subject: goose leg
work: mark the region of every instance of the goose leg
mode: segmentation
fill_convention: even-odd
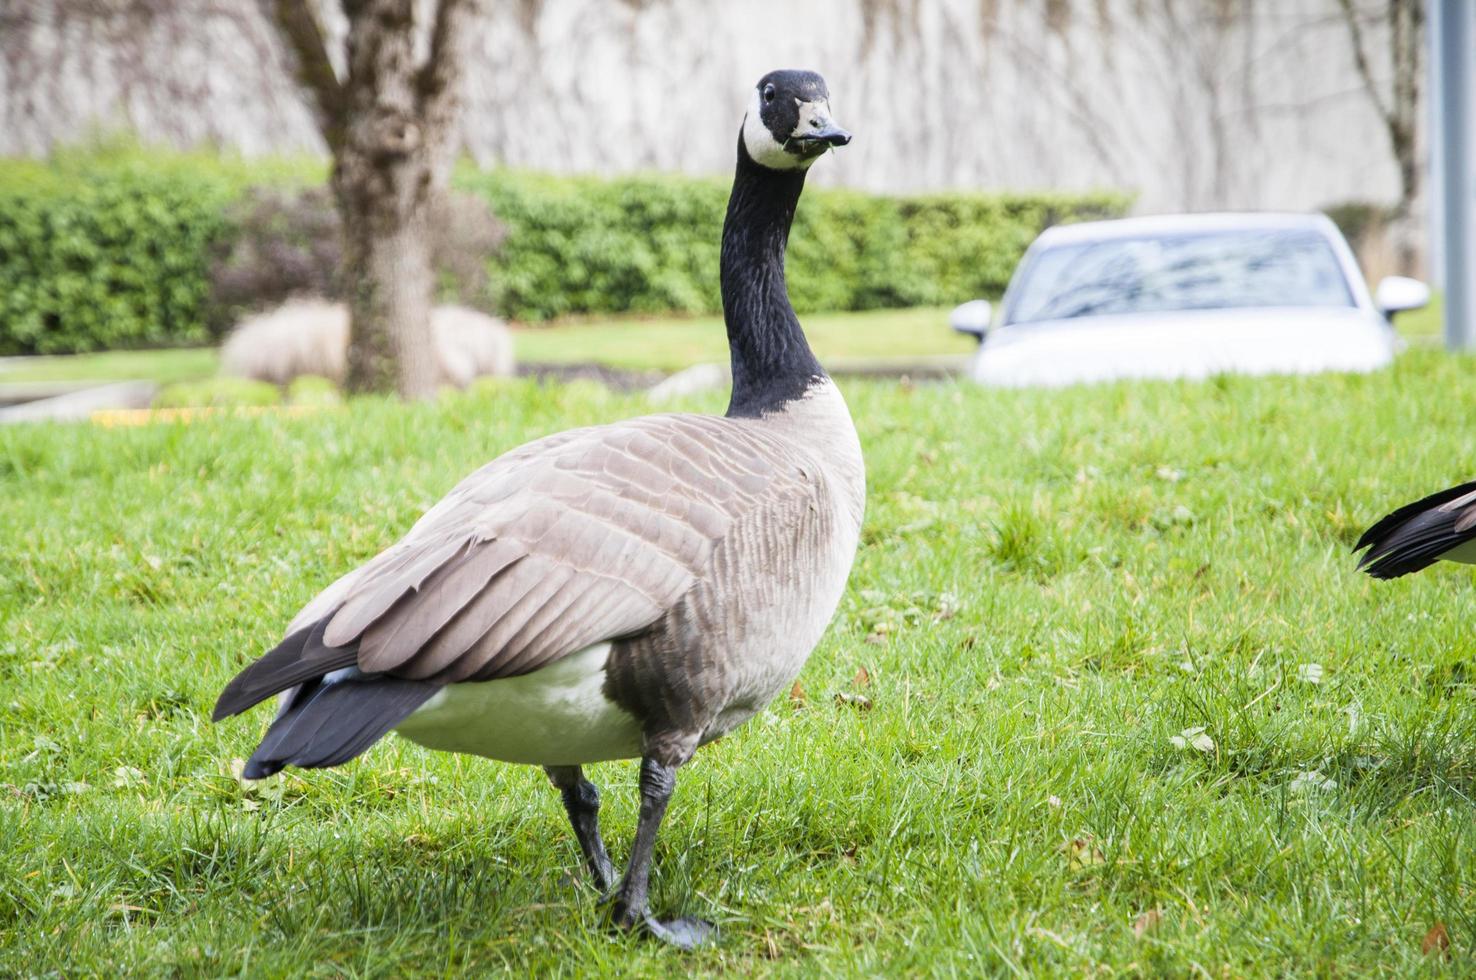
[[[649,872],[656,836],[675,787],[676,767],[664,765],[650,755],[642,759],[639,783],[640,809],[636,833],[628,867],[612,898],[612,917],[620,928],[631,929],[642,923],[653,936],[684,949],[690,949],[710,939],[716,929],[712,924],[696,918],[686,917],[665,921],[656,920],[648,910]]]
[[[584,778],[581,767],[576,766],[549,766],[544,768],[553,786],[559,789],[575,835],[597,889],[603,894],[608,893],[616,878],[615,868],[607,852],[600,832],[598,818],[600,799],[597,787]]]

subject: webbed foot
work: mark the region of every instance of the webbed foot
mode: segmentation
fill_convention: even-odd
[[[643,918],[644,926],[651,935],[662,941],[684,950],[691,950],[700,946],[716,942],[718,934],[716,926],[712,923],[695,917],[681,917],[666,921],[658,920],[648,914]]]

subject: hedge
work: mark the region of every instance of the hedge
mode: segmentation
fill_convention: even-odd
[[[509,232],[498,255],[491,260],[494,303],[503,314],[517,320],[540,320],[581,313],[706,313],[719,311],[718,272],[719,236],[729,188],[726,181],[654,176],[605,180],[495,171],[459,174],[458,185],[484,195]],[[1057,222],[1121,216],[1131,199],[1120,193],[953,193],[898,197],[812,187],[800,201],[788,256],[790,294],[798,311],[855,310],[950,303],[1001,293],[1023,250],[1044,227]]]
[[[45,164],[16,160],[0,160],[0,354],[56,353],[198,343],[206,339],[202,305],[207,293],[210,245],[231,231],[225,218],[229,203],[254,182],[312,179],[312,164],[281,161],[260,165],[202,155],[154,154],[123,146],[63,154]]]
[[[211,254],[233,241],[232,206],[251,186],[320,185],[325,175],[321,162],[248,162],[211,156],[155,153],[126,148],[66,155],[46,163],[0,159],[0,354],[49,353],[200,343],[208,340],[206,301],[211,294]],[[605,180],[465,169],[457,171],[457,187],[484,196],[508,232],[501,248],[489,258],[492,308],[514,320],[544,320],[573,314],[706,313],[721,310],[717,281],[719,237],[728,188],[726,181],[663,176]],[[812,188],[799,205],[789,256],[791,294],[798,310],[851,310],[947,303],[1001,292],[1022,250],[1041,229],[1054,222],[1120,215],[1130,200],[1120,193],[952,194],[899,197]]]

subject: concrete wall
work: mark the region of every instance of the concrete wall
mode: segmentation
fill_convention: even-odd
[[[750,86],[769,67],[813,67],[827,75],[838,119],[856,133],[856,143],[816,172],[820,182],[897,192],[947,188],[1121,187],[1139,191],[1139,210],[1266,207],[1305,209],[1344,199],[1394,201],[1398,182],[1385,135],[1354,69],[1338,0],[490,0],[468,86],[464,142],[476,160],[556,171],[611,173],[636,170],[726,173]],[[0,154],[31,154],[122,126],[177,144],[218,143],[250,154],[323,149],[298,98],[284,77],[274,35],[248,0],[0,0]]]

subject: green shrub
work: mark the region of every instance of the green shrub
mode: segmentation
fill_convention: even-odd
[[[229,233],[226,206],[248,186],[261,180],[279,183],[312,179],[312,165],[296,161],[250,162],[205,155],[147,152],[125,142],[62,153],[44,164],[11,160],[0,162],[0,354],[58,353],[196,343],[207,339],[202,311],[208,291],[208,257],[212,244]]]
[[[539,320],[577,313],[699,313],[717,308],[718,235],[728,189],[716,181],[644,178],[599,179],[498,171],[460,174],[459,185],[483,195],[509,231],[498,255],[491,260],[493,300],[500,313],[513,319]]]
[[[1353,249],[1357,252],[1364,246],[1369,235],[1383,229],[1397,218],[1397,210],[1394,206],[1370,201],[1350,200],[1326,205],[1321,209],[1337,226]]]
[[[206,286],[205,267],[207,247],[224,229],[223,212],[230,190],[206,174],[162,175],[131,167],[105,172],[83,169],[69,173],[54,171],[25,175],[8,174],[0,186],[0,349],[0,353],[59,353],[197,341],[204,338],[200,309]]]
[[[280,300],[282,290],[331,288],[337,226],[321,188],[327,176],[321,162],[238,160],[207,155],[149,152],[124,144],[62,154],[44,163],[0,159],[0,354],[54,353],[203,343],[218,335],[246,306]],[[469,169],[458,171],[456,184],[490,204],[496,222],[459,203],[437,226],[442,295],[520,320],[544,320],[574,314],[719,312],[719,236],[729,187],[726,180],[644,175],[608,180]],[[1129,199],[1116,193],[950,194],[898,197],[811,188],[800,204],[788,259],[792,297],[799,310],[857,310],[953,302],[1001,293],[1024,246],[1051,222],[1120,215]],[[490,298],[475,272],[484,263],[490,275]]]
[[[211,250],[208,297],[203,311],[210,336],[220,338],[245,316],[279,305],[294,296],[314,296],[337,300],[347,300],[340,269],[342,250],[341,225],[331,191],[324,185],[300,187],[263,186],[250,188],[230,205],[227,212],[228,233],[219,237]],[[467,193],[454,193],[439,204],[429,223],[432,264],[437,276],[438,300],[492,312],[488,284],[488,257],[494,255],[505,233],[483,198]]]
[[[490,262],[496,308],[514,320],[540,320],[581,313],[709,313],[721,310],[718,282],[719,237],[728,193],[727,181],[660,176],[607,179],[558,177],[514,171],[460,172],[458,184],[485,196],[509,231],[500,251]],[[950,193],[911,197],[870,195],[850,190],[810,189],[800,203],[788,255],[790,293],[798,310],[855,310],[955,302],[1001,293],[1023,250],[1042,229],[1057,222],[1121,216],[1131,199],[1120,193]]]

